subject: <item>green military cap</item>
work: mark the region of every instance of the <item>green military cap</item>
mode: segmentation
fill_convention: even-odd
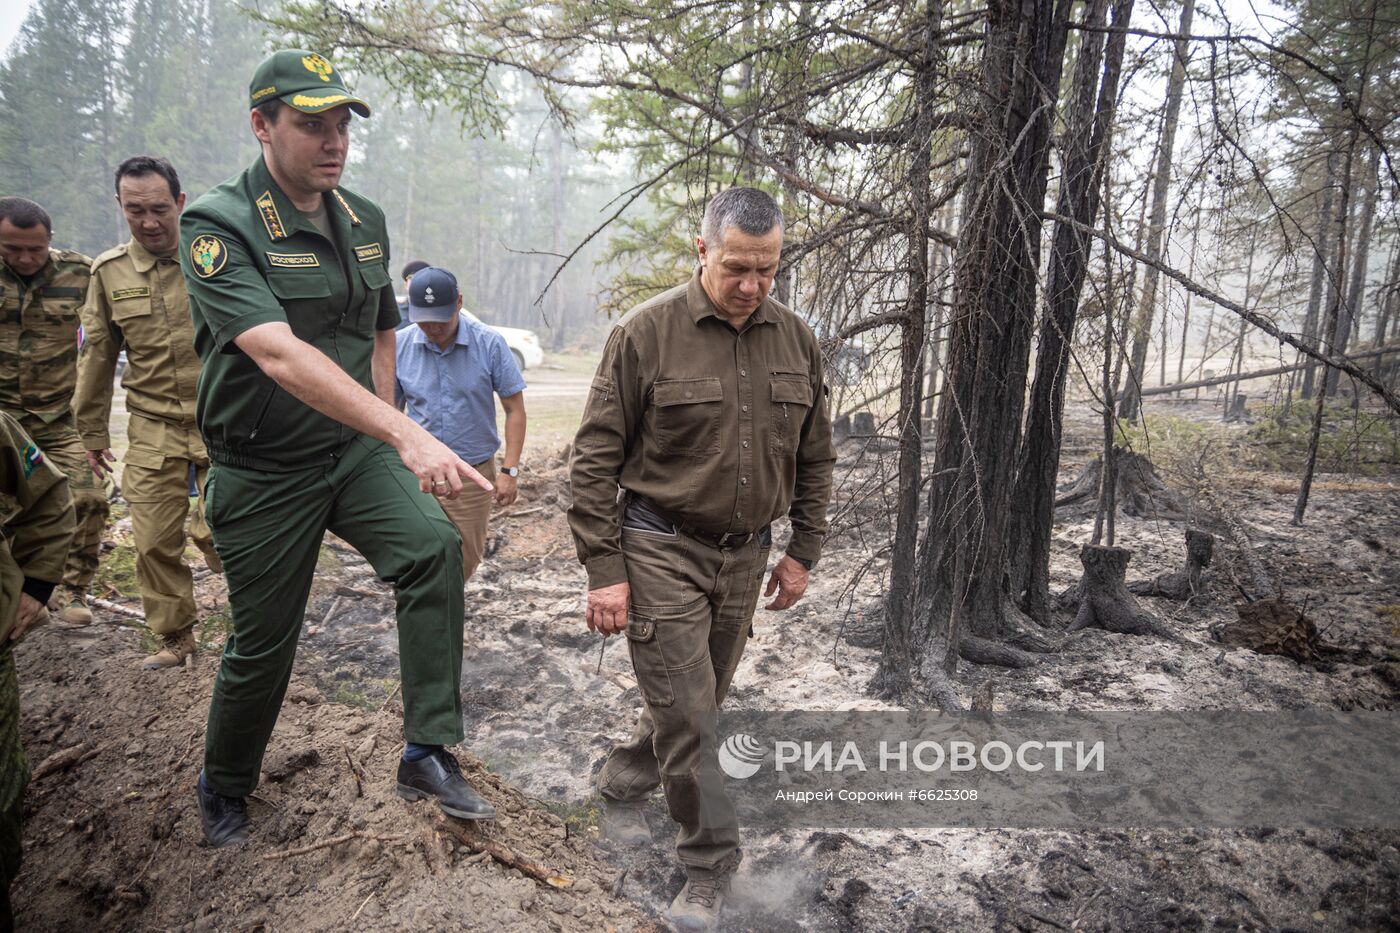
[[[368,118],[371,112],[367,103],[350,93],[338,72],[327,58],[317,53],[300,49],[277,51],[258,66],[250,85],[250,109],[274,97],[297,110],[313,114],[346,104],[362,117]]]

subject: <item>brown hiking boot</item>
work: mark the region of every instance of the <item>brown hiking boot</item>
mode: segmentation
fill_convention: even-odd
[[[61,622],[74,626],[85,626],[91,624],[94,620],[93,614],[88,606],[86,593],[61,584],[55,588],[47,605],[52,615]]]
[[[639,806],[614,802],[604,798],[600,826],[603,838],[618,845],[629,846],[649,845],[654,841],[649,827]]]
[[[160,636],[163,647],[154,654],[143,660],[141,667],[146,670],[164,669],[184,666],[187,659],[195,653],[197,646],[192,625],[177,632]]]
[[[711,933],[718,929],[718,921],[725,897],[729,891],[730,874],[723,874],[718,876],[689,878],[669,907],[667,917],[674,927],[684,933]]]

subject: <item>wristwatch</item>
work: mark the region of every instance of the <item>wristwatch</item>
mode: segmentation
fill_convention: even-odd
[[[521,471],[519,467],[510,467],[502,466],[500,469],[500,473],[512,477],[518,477]]]

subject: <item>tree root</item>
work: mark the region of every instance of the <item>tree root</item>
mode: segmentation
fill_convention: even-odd
[[[1006,644],[975,636],[962,635],[959,640],[959,657],[971,663],[1021,669],[1034,665],[1038,659],[1032,654]]]
[[[1125,572],[1133,552],[1123,548],[1086,545],[1081,549],[1081,561],[1085,571],[1080,586],[1080,598],[1076,616],[1068,631],[1072,632],[1091,627],[1122,634],[1155,635],[1170,640],[1176,640],[1176,636],[1151,614],[1142,609],[1125,584]]]

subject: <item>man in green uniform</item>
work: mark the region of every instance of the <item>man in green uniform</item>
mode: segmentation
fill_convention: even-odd
[[[767,297],[779,262],[783,232],[781,211],[770,196],[753,188],[731,188],[717,195],[707,208],[697,246],[700,267],[690,281],[631,309],[613,328],[591,387],[571,466],[570,526],[588,578],[587,624],[605,634],[625,632],[645,707],[630,739],[613,749],[598,778],[608,835],[623,842],[650,838],[638,806],[660,785],[679,828],[677,851],[689,878],[670,906],[669,919],[682,930],[714,930],[732,872],[739,864],[738,828],[716,763],[715,719],[746,645],[771,545],[770,523],[786,514],[793,534],[766,587],[770,610],[785,609],[800,600],[823,543],[834,458],[820,351],[814,334],[795,314]]]
[[[162,642],[159,650],[141,663],[149,670],[182,666],[197,647],[192,629],[197,618],[191,573],[184,560],[186,522],[192,481],[201,496],[209,460],[195,424],[196,386],[200,370],[184,281],[179,262],[179,216],[186,200],[174,168],[165,159],[139,156],[125,160],[116,171],[116,196],[132,234],[131,240],[96,257],[83,314],[85,341],[80,353],[74,411],[92,469],[98,476],[111,472],[112,451],[109,430],[114,375],[121,349],[126,348],[128,362],[121,378],[126,392],[129,443],[122,480],[124,498],[129,504],[136,549],[136,568],[147,624]],[[190,533],[212,570],[221,570],[200,502]]]
[[[70,406],[76,382],[80,309],[88,289],[91,260],[75,251],[51,249],[52,222],[41,206],[21,197],[0,198],[0,392],[0,409],[13,416],[67,477],[74,502],[77,524],[61,585],[54,593],[50,605],[66,623],[85,625],[93,621],[86,594],[97,568],[101,537],[109,509],[105,492],[90,469]]]
[[[64,475],[51,465],[13,417],[0,412],[0,525],[4,525],[0,542],[0,931],[14,928],[8,891],[19,870],[21,855],[22,801],[29,774],[19,734],[19,695],[12,647],[27,630],[47,620],[45,604],[63,573],[74,527],[73,506]]]
[[[456,760],[444,747],[463,739],[460,693],[464,612],[460,537],[432,496],[456,497],[465,481],[491,488],[481,476],[394,406],[394,328],[399,319],[387,266],[390,252],[383,213],[374,203],[337,186],[347,157],[351,112],[368,118],[370,108],[346,89],[331,63],[314,52],[284,49],[260,64],[250,85],[251,124],[263,154],[251,167],[199,198],[181,218],[181,252],[202,369],[196,416],[213,464],[206,484],[206,515],[228,578],[233,624],[212,697],[198,798],[206,838],[215,846],[243,842],[248,832],[245,797],[253,790],[288,681],[323,534],[329,529],[360,550],[382,578],[396,585],[406,745],[396,789],[409,800],[434,795],[447,813],[463,818],[491,818],[495,811],[463,779]]]

